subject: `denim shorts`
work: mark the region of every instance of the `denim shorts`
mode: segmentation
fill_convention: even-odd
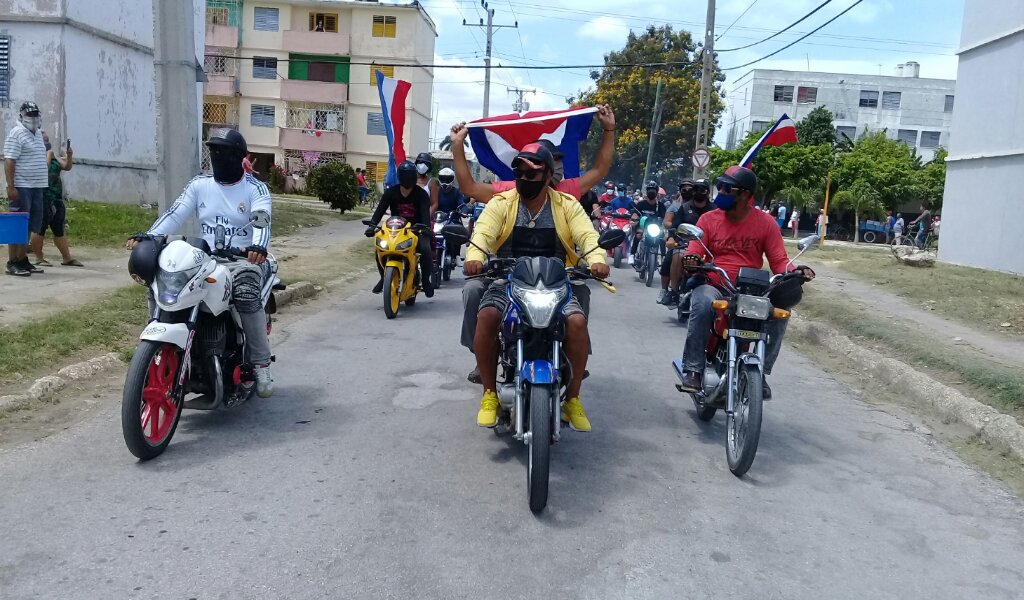
[[[46,188],[35,188],[17,187],[19,199],[9,203],[11,212],[24,213],[29,213],[29,230],[31,233],[42,234],[45,209],[43,198]]]

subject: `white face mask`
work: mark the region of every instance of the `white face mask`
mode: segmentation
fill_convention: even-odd
[[[21,119],[22,124],[27,128],[30,132],[35,133],[40,126],[41,118],[37,117],[22,116]]]
[[[430,168],[427,164],[423,163],[417,163],[416,168],[417,172],[421,175],[425,175],[429,172]]]
[[[557,185],[564,179],[564,164],[561,160],[554,163],[553,175],[551,181]]]

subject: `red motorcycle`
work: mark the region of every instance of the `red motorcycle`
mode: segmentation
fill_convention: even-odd
[[[625,208],[620,208],[613,211],[605,211],[600,221],[599,233],[609,229],[618,230],[622,230],[626,235],[625,240],[613,249],[609,251],[609,255],[613,258],[615,267],[620,269],[623,258],[629,255],[632,233],[634,225],[631,219],[632,215],[631,211]]]

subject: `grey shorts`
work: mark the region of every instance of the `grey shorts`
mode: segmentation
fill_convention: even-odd
[[[13,201],[9,203],[11,212],[29,213],[29,232],[37,234],[41,234],[43,230],[43,223],[45,214],[44,193],[47,188],[35,188],[17,187],[19,197],[18,201]]]
[[[508,306],[508,299],[506,290],[507,286],[507,280],[495,280],[487,289],[484,293],[479,306],[479,310],[491,307],[496,308],[503,316]],[[576,293],[577,286],[573,286],[573,295],[563,308],[563,314],[567,317],[574,314],[586,315]]]

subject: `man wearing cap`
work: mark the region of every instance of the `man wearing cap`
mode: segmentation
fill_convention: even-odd
[[[779,274],[788,271],[788,259],[781,232],[773,218],[765,212],[751,209],[757,182],[756,175],[749,169],[734,164],[716,182],[717,194],[713,202],[720,210],[710,211],[700,217],[696,225],[704,231],[703,243],[714,256],[714,264],[724,270],[734,283],[741,267],[761,269],[766,256],[773,273]],[[705,352],[714,314],[712,302],[723,297],[714,284],[721,285],[720,276],[710,272],[707,283],[693,290],[683,358],[685,371],[680,386],[683,391],[698,392],[701,388],[705,362]],[[772,319],[765,324],[768,337],[763,373],[769,375],[779,353],[787,322],[783,319]],[[704,260],[706,252],[698,241],[691,241],[686,251],[687,257],[694,260]],[[808,266],[796,267],[808,281],[814,278],[814,272]],[[771,390],[765,381],[764,398],[771,399]]]
[[[29,213],[29,231],[33,239],[42,237],[45,207],[44,194],[48,186],[48,180],[45,143],[42,134],[39,108],[34,102],[28,101],[21,104],[19,122],[11,129],[4,143],[5,171],[7,186],[7,194],[11,212]],[[34,273],[43,273],[42,269],[32,265],[28,258],[29,245],[9,244],[9,260],[5,269],[8,274],[18,276],[28,276]]]
[[[524,147],[511,163],[516,176],[515,189],[497,195],[487,204],[474,229],[473,244],[502,258],[541,256],[560,258],[572,266],[580,260],[576,250],[586,255],[593,274],[603,279],[610,273],[602,252],[598,251],[598,235],[580,204],[570,196],[549,187],[554,171],[554,158],[544,146],[533,142]],[[477,422],[481,427],[494,427],[497,422],[498,398],[496,394],[497,336],[502,317],[507,306],[506,281],[497,279],[489,285],[480,303],[475,334],[474,349],[484,390]],[[566,391],[567,400],[562,406],[562,418],[576,431],[590,431],[591,427],[580,400],[580,391],[588,357],[589,341],[586,313],[575,294],[563,309],[566,319],[566,352],[574,373]],[[467,275],[479,275],[484,270],[485,253],[472,245],[468,249],[464,268]]]
[[[614,157],[614,142],[615,118],[612,109],[606,105],[600,105],[598,109],[597,119],[603,129],[602,141],[594,165],[578,178],[563,179],[564,171],[563,156],[554,144],[546,140],[536,140],[546,145],[554,160],[552,186],[559,191],[569,194],[578,200],[585,191],[596,185],[607,175]],[[469,130],[464,122],[452,126],[451,136],[454,167],[459,186],[464,194],[486,204],[496,194],[513,189],[516,184],[510,181],[499,181],[491,183],[478,182],[473,179],[466,156],[464,144]]]

